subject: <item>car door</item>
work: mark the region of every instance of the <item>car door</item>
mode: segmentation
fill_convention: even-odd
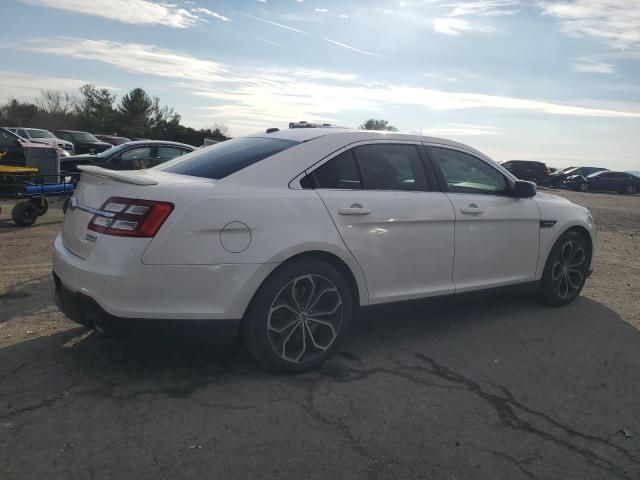
[[[514,198],[509,180],[496,166],[468,152],[443,146],[429,146],[428,150],[443,187],[455,210],[455,247],[453,271],[453,279],[456,292],[460,292],[526,282],[535,280],[539,249],[540,212],[537,205],[533,199]]]
[[[452,269],[453,253],[454,213],[450,202],[442,192],[432,190],[425,174],[419,143],[403,142],[373,142],[355,146],[339,152],[309,173],[309,177],[326,206],[346,246],[360,265],[366,278],[370,302],[377,303],[423,297],[453,292]]]

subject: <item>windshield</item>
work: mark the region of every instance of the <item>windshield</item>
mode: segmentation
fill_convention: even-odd
[[[32,138],[55,138],[55,136],[50,132],[46,130],[36,129],[26,129],[26,130]]]
[[[75,139],[80,141],[89,142],[97,142],[99,141],[96,137],[91,134],[87,132],[76,132],[72,134]]]
[[[221,179],[264,159],[298,144],[294,141],[270,138],[256,137],[242,137],[228,140],[206,148],[200,149],[159,166],[156,169],[178,174],[215,179]]]

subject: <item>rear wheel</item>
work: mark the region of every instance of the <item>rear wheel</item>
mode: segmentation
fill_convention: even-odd
[[[353,312],[352,292],[340,272],[330,265],[322,261],[310,259],[283,266],[268,278],[256,294],[245,319],[244,332],[245,345],[251,354],[267,368],[281,372],[296,373],[313,369],[332,356],[346,337],[351,327]]]
[[[545,303],[556,306],[566,305],[572,302],[580,293],[587,278],[589,266],[589,248],[583,236],[574,231],[568,231],[559,238],[553,247],[546,262],[542,277],[541,292],[542,299]]]
[[[631,195],[635,195],[638,191],[637,187],[634,185],[630,185],[623,191],[627,194]]]
[[[35,198],[31,199],[31,201],[35,207],[37,212],[38,216],[42,216],[43,215],[47,212],[49,207],[49,203],[47,199],[43,197],[41,198]]]
[[[24,227],[31,226],[36,220],[38,216],[38,211],[35,205],[30,201],[21,201],[16,204],[13,208],[11,213],[12,219],[17,226]]]

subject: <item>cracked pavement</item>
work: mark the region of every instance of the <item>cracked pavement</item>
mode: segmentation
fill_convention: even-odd
[[[265,372],[237,345],[218,350],[205,345],[126,341],[100,338],[64,319],[53,306],[45,252],[20,274],[5,269],[0,284],[0,479],[306,478],[311,479],[639,479],[640,467],[640,332],[611,308],[585,296],[566,308],[547,308],[525,295],[491,296],[469,300],[417,302],[365,310],[355,332],[339,354],[316,371],[295,376],[281,376]],[[53,223],[31,231],[34,241],[48,241],[59,226]],[[0,229],[0,238],[7,238],[7,230]]]

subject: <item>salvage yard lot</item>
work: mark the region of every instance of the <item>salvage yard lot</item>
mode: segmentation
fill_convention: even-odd
[[[65,319],[53,306],[50,256],[52,241],[62,225],[61,201],[31,228],[18,229],[9,221],[10,204],[3,202],[0,217],[0,478],[138,478],[475,478],[543,479],[640,478],[640,196],[557,192],[591,209],[599,228],[597,268],[579,299],[567,308],[546,308],[524,294],[483,297],[463,303],[454,301],[420,302],[367,310],[351,341],[318,371],[296,376],[277,376],[261,370],[238,345],[223,350],[202,346],[102,339]]]

